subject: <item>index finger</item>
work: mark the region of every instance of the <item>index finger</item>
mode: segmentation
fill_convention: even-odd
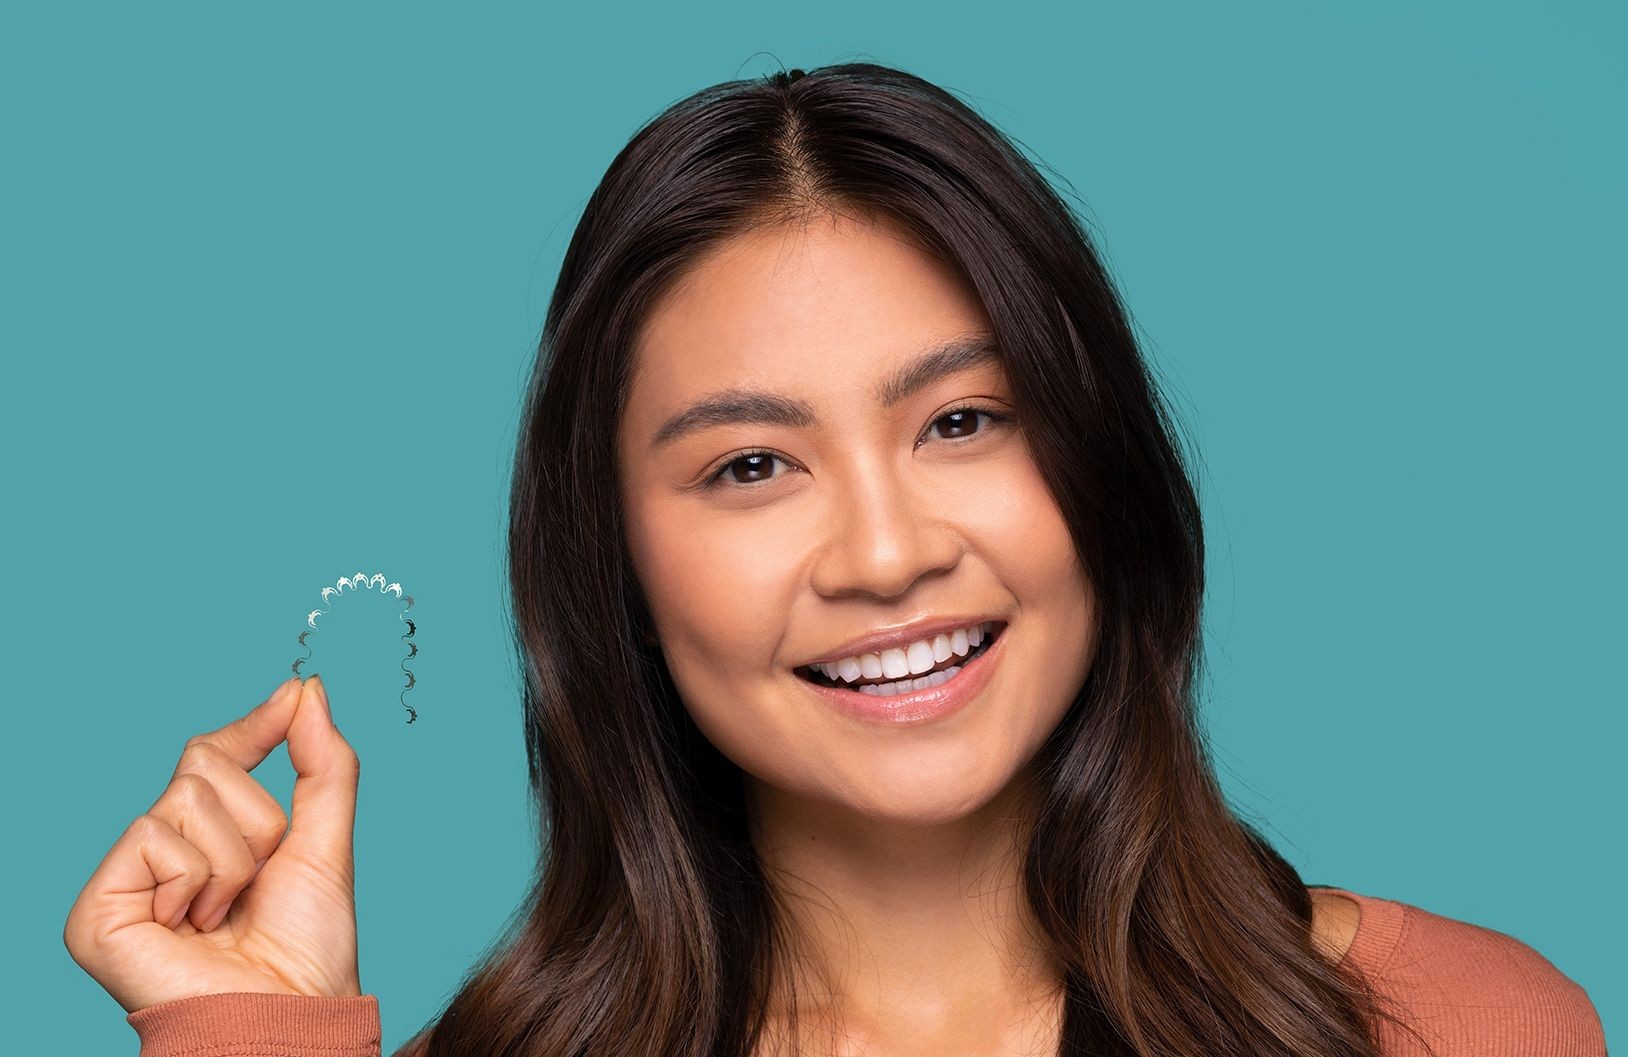
[[[214,730],[196,736],[191,740],[210,744],[224,751],[235,763],[246,771],[251,770],[286,739],[299,697],[300,678],[292,677],[277,688],[266,700],[244,715]]]

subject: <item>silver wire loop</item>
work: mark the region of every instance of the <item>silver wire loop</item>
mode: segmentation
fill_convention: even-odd
[[[416,642],[411,641],[416,633],[416,622],[405,615],[413,608],[414,600],[411,595],[404,595],[401,585],[395,582],[386,584],[386,577],[381,573],[375,573],[371,577],[364,573],[358,573],[351,577],[340,577],[335,585],[321,589],[321,597],[324,608],[311,611],[306,618],[308,627],[298,635],[298,645],[306,650],[305,656],[295,660],[292,665],[293,675],[300,676],[300,667],[312,656],[312,650],[307,641],[308,637],[318,629],[317,619],[332,610],[331,599],[342,596],[348,588],[353,591],[379,589],[381,593],[392,594],[405,601],[405,605],[397,617],[406,624],[407,630],[401,637],[407,644],[408,652],[399,664],[407,680],[399,696],[400,702],[409,715],[406,723],[411,724],[416,720],[417,710],[404,702],[405,693],[416,685],[416,678],[406,663],[416,657],[418,650]]]

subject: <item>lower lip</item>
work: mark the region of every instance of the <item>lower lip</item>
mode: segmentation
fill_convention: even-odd
[[[969,703],[987,684],[1004,652],[1007,628],[1003,627],[993,642],[984,651],[962,666],[953,678],[935,687],[888,696],[867,694],[859,691],[821,685],[794,675],[797,680],[814,692],[823,701],[849,716],[870,722],[898,725],[922,723],[952,715]]]

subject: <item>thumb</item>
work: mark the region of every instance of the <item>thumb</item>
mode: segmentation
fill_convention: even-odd
[[[353,854],[353,832],[359,770],[358,756],[333,723],[326,694],[319,675],[311,675],[303,685],[287,737],[289,759],[295,771],[290,828],[282,844],[293,844],[302,856],[319,863],[349,863]]]

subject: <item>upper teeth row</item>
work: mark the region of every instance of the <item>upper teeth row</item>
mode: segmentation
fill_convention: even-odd
[[[834,680],[854,682],[862,678],[885,678],[895,679],[923,673],[952,656],[964,656],[981,644],[996,622],[987,621],[980,624],[911,643],[907,647],[886,649],[876,653],[867,653],[828,663],[819,663],[812,666]]]

